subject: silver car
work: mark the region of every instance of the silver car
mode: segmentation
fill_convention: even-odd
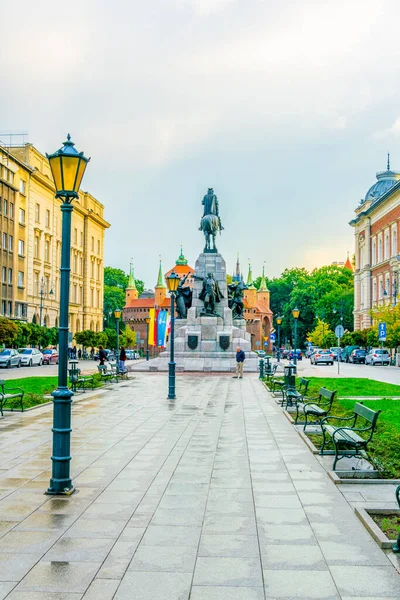
[[[367,355],[365,359],[365,364],[369,364],[373,366],[377,364],[386,365],[390,365],[390,359],[389,350],[382,348],[373,348]]]
[[[25,366],[30,366],[37,365],[41,366],[43,363],[43,355],[40,351],[35,348],[25,348],[20,350],[21,364]]]
[[[19,368],[21,365],[21,357],[18,351],[14,349],[3,349],[0,353],[0,367],[4,367],[9,368],[13,366],[17,366]]]
[[[324,350],[318,349],[311,355],[310,360],[310,364],[314,364],[315,365],[324,363],[333,365],[334,357],[330,350]]]

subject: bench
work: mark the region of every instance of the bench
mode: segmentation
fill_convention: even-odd
[[[362,458],[361,450],[364,450],[368,457],[367,447],[373,436],[376,426],[377,420],[381,410],[375,411],[365,406],[361,403],[356,403],[353,411],[353,415],[346,417],[326,416],[322,421],[323,443],[319,454],[329,454],[333,452],[325,451],[326,439],[327,435],[331,437],[333,442],[335,458],[333,465],[333,470],[335,470],[337,462],[342,458],[356,456]],[[343,424],[338,426],[332,423],[339,422]],[[361,437],[360,433],[364,433],[365,437]],[[362,422],[359,423],[360,418]]]
[[[101,378],[107,381],[112,381],[114,378],[118,384],[118,374],[116,369],[115,367],[114,369],[112,365],[108,365],[111,367],[109,369],[106,365],[98,365],[98,370],[101,376]]]
[[[15,399],[19,399],[22,413],[24,410],[23,401],[24,393],[24,389],[17,387],[5,387],[5,380],[0,380],[0,412],[3,417],[3,409],[6,403],[10,400]],[[12,412],[13,408],[10,409]]]
[[[320,388],[318,397],[308,398],[308,402],[297,402],[296,409],[296,415],[295,424],[298,424],[298,419],[301,410],[304,413],[305,419],[303,430],[304,432],[309,422],[310,417],[315,418],[320,426],[323,418],[327,417],[331,409],[337,391],[331,391],[325,388]]]
[[[81,375],[81,369],[69,369],[69,378],[73,393],[76,392],[78,388],[83,390],[85,393],[86,389],[86,385],[91,386],[92,391],[94,388],[94,377],[89,375],[85,376]]]
[[[297,407],[298,402],[302,402],[307,394],[310,380],[304,378],[300,378],[298,386],[294,388],[292,387],[283,388],[283,392],[281,404],[282,408],[286,403],[286,408],[293,405]]]

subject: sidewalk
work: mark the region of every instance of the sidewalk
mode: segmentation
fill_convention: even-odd
[[[324,599],[393,600],[400,597],[400,576],[358,520],[350,506],[254,374],[240,381],[227,376],[184,375],[177,378],[177,400],[173,404],[166,401],[167,376],[156,374],[137,374],[134,381],[123,382],[73,405],[73,474],[78,493],[68,499],[43,496],[50,477],[52,407],[46,407],[21,415],[7,414],[0,424],[0,600],[207,600]]]

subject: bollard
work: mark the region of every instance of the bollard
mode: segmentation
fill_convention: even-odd
[[[264,376],[264,360],[261,358],[259,362],[259,379],[262,379]]]

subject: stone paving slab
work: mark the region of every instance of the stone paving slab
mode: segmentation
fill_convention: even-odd
[[[4,459],[0,476],[0,600],[193,600],[340,599],[367,600],[400,598],[400,576],[386,554],[377,546],[354,513],[351,503],[371,501],[382,494],[376,485],[367,490],[353,490],[354,486],[336,486],[256,377],[250,375],[239,381],[227,376],[186,375],[177,378],[177,400],[171,403],[166,399],[167,377],[155,374],[139,374],[135,380],[119,384],[73,404],[72,473],[79,492],[68,498],[49,498],[43,495],[50,475],[51,433],[52,417],[51,406],[21,415],[8,415],[0,424],[0,450]]]

